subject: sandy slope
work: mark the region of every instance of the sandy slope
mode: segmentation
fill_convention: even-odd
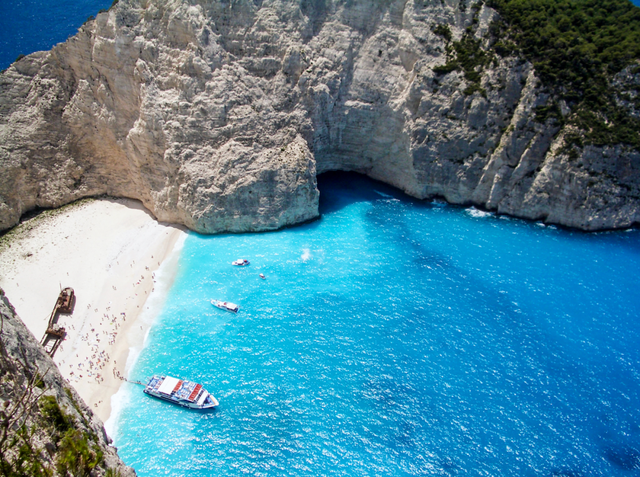
[[[54,358],[61,372],[104,422],[109,417],[111,396],[117,391],[121,382],[117,376],[125,374],[125,366],[130,348],[140,348],[150,321],[135,320],[146,307],[145,302],[154,289],[157,269],[186,235],[183,229],[157,222],[139,202],[125,199],[111,200],[91,200],[43,214],[20,225],[0,240],[0,284],[20,317],[38,340],[42,338],[61,287],[73,287],[76,294],[76,305],[70,316],[61,315],[59,323],[66,328],[67,336]]]

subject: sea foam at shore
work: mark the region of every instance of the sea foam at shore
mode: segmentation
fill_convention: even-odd
[[[140,386],[125,383],[122,408],[111,428],[121,457],[142,476],[269,475],[625,475],[640,462],[640,380],[638,276],[640,237],[639,231],[593,234],[567,231],[435,203],[414,202],[393,190],[356,177],[339,175],[321,178],[322,220],[273,233],[205,237],[190,233],[185,242],[175,281],[129,377],[144,380],[154,374],[166,374],[201,383],[221,401],[216,411],[204,413],[186,410],[144,395]],[[214,297],[240,304],[237,315],[210,306]],[[249,258],[249,267],[232,267],[231,260]]]
[[[156,222],[138,201],[122,200],[87,200],[58,210],[46,212],[26,221],[4,237],[0,243],[0,284],[20,317],[37,339],[41,339],[48,325],[49,318],[61,287],[72,287],[75,291],[75,305],[72,315],[59,315],[58,324],[66,329],[66,337],[53,358],[62,373],[102,420],[110,415],[110,396],[118,390],[130,347],[140,347],[150,320],[137,321],[138,315],[151,305],[145,303],[154,290],[155,273],[184,232],[179,228]]]
[[[129,349],[124,370],[123,377],[129,375],[147,341],[150,330],[156,318],[163,308],[177,272],[179,259],[187,234],[182,234],[176,242],[172,251],[161,264],[154,275],[154,286],[145,304],[144,310],[138,315],[136,326],[132,330],[131,343],[134,343]],[[109,435],[115,435],[114,426],[122,409],[129,402],[131,388],[121,386],[117,392],[111,396],[111,413],[105,423],[105,428]]]

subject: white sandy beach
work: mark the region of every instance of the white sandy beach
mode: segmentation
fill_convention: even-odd
[[[61,315],[58,323],[66,328],[67,336],[53,358],[61,372],[103,421],[109,418],[111,398],[120,386],[130,348],[141,348],[149,324],[135,319],[146,308],[145,302],[154,290],[155,273],[186,233],[182,228],[157,222],[140,202],[126,199],[90,200],[41,215],[22,224],[7,236],[8,244],[0,243],[0,284],[22,320],[38,340],[42,339],[61,287],[72,287],[76,295],[75,309],[71,315]]]

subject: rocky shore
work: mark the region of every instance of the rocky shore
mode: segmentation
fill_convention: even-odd
[[[439,196],[454,204],[469,204],[508,215],[589,230],[624,228],[640,223],[640,151],[626,144],[564,146],[566,137],[575,133],[571,125],[536,114],[551,101],[532,64],[520,57],[491,53],[491,24],[498,13],[481,2],[467,5],[464,0],[382,0],[343,2],[336,0],[195,0],[121,0],[83,25],[74,37],[48,51],[27,55],[0,74],[0,232],[13,228],[25,213],[40,208],[56,208],[85,197],[108,196],[139,200],[159,221],[182,225],[201,233],[266,231],[318,217],[317,174],[335,170],[359,172],[394,186],[421,200]],[[62,374],[20,320],[0,289],[2,384],[0,391],[5,429],[33,429],[32,435],[22,433],[30,473],[37,476],[40,468],[79,469],[89,475],[136,475],[117,458],[99,419],[69,384],[73,382],[98,415],[109,416],[109,407],[96,384],[104,375],[75,375],[88,339],[128,329],[116,319],[135,314],[153,288],[154,266],[176,240],[164,242],[148,254],[148,241],[141,245],[151,266],[122,260],[130,297],[113,282],[93,280],[82,295],[85,330],[75,330],[74,344],[59,353]],[[637,119],[640,70],[636,65],[619,72],[612,83],[628,97],[618,105]],[[37,300],[19,294],[18,268],[13,260],[31,259],[27,252],[5,264],[4,282],[20,310],[37,309]],[[465,39],[482,59],[469,71],[449,67],[454,43]],[[60,246],[48,238],[38,245],[39,255],[54,257]],[[131,309],[111,311],[105,290]],[[118,259],[99,264],[105,277],[121,265]],[[14,448],[1,448],[3,462],[20,457]],[[111,242],[124,246],[139,243],[124,236]],[[88,242],[89,232],[74,235],[77,244]],[[144,216],[135,231],[153,227]],[[39,334],[46,321],[28,322]],[[110,374],[101,362],[100,373]]]
[[[278,228],[313,218],[319,213],[316,174],[332,170],[357,171],[395,186],[418,198],[442,197],[452,203],[473,205],[511,215],[590,230],[627,227],[640,221],[640,152],[626,145],[585,146],[571,153],[560,146],[571,129],[551,120],[536,120],[536,109],[549,99],[531,64],[521,58],[495,55],[475,69],[475,83],[462,71],[443,71],[450,43],[468,35],[486,50],[490,41],[490,23],[498,13],[480,3],[469,6],[460,0],[347,2],[319,1],[247,1],[122,0],[81,27],[78,34],[49,52],[34,53],[14,63],[0,78],[0,230],[14,226],[25,212],[38,207],[56,207],[83,197],[105,194],[139,199],[159,220],[182,224],[201,233],[258,231]],[[632,89],[640,83],[639,73],[628,68],[615,81]],[[448,25],[450,38],[437,31],[436,25]]]
[[[102,423],[94,414],[71,386],[67,385],[53,361],[44,351],[38,342],[18,317],[0,288],[0,320],[2,324],[0,335],[0,355],[2,378],[0,389],[0,399],[2,403],[0,441],[0,457],[3,473],[7,475],[26,475],[41,476],[50,475],[135,476],[135,472],[121,461],[104,430]]]

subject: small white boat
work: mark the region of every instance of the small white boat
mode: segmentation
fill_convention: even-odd
[[[234,261],[233,260],[232,265],[237,266],[246,266],[250,264],[250,262],[246,259],[238,259]]]
[[[259,275],[261,279],[265,279],[266,278],[264,274],[260,273]]]
[[[222,309],[236,313],[239,311],[239,306],[233,303],[225,301],[215,300],[211,300],[212,305],[213,305],[221,309]]]
[[[217,400],[199,384],[168,376],[161,376],[155,375],[149,381],[144,390],[145,393],[160,399],[185,407],[193,409],[210,409],[220,405]]]

